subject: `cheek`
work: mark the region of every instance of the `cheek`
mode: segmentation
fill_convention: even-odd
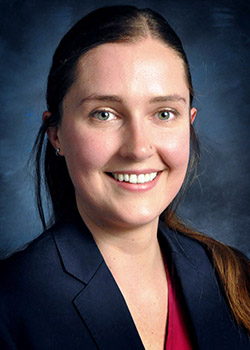
[[[107,161],[111,155],[113,147],[110,143],[109,138],[104,138],[96,132],[94,133],[89,132],[87,133],[83,131],[77,130],[75,133],[72,129],[70,133],[65,132],[63,135],[63,147],[66,160],[70,172],[75,171],[87,172],[93,169],[97,169],[102,167]]]
[[[177,133],[174,132],[166,138],[162,146],[161,151],[161,155],[164,162],[170,169],[173,169],[183,171],[187,166],[189,158],[189,140],[190,138],[189,129],[187,129]]]

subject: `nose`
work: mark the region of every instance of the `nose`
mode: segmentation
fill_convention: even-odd
[[[140,161],[149,158],[154,154],[155,150],[152,134],[150,132],[149,126],[134,120],[129,122],[124,130],[124,133],[122,139],[122,144],[120,148],[120,155],[122,158],[131,159],[135,161]]]

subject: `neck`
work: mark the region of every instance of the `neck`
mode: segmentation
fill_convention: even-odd
[[[152,273],[157,263],[162,259],[159,245],[157,237],[158,223],[158,219],[144,225],[137,227],[120,227],[100,225],[95,224],[95,223],[83,214],[80,213],[83,220],[89,229],[93,236],[93,237],[107,264],[112,269],[119,269],[119,267],[123,269],[131,269],[132,266],[134,270],[141,271],[142,268]]]

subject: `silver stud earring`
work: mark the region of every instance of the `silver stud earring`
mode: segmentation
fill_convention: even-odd
[[[57,148],[55,153],[57,157],[58,156],[59,158],[60,154],[60,148]]]

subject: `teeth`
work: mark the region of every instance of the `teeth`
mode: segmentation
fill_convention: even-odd
[[[124,181],[129,182],[129,180],[130,176],[128,174],[124,174]]]
[[[149,174],[150,178],[150,182],[151,181],[156,177],[156,174],[155,173],[151,173]]]
[[[129,178],[129,182],[135,184],[137,183],[137,175],[133,174],[131,174]]]
[[[118,179],[121,183],[124,179],[124,178],[123,174],[118,174]]]
[[[137,177],[137,182],[140,183],[145,183],[145,178],[144,174],[139,174]]]
[[[116,173],[112,173],[113,177],[117,180],[121,182],[128,182],[134,184],[141,184],[146,183],[152,181],[156,178],[157,174],[157,172],[153,172],[151,173],[135,175],[137,174],[123,174],[119,173],[119,174]]]

